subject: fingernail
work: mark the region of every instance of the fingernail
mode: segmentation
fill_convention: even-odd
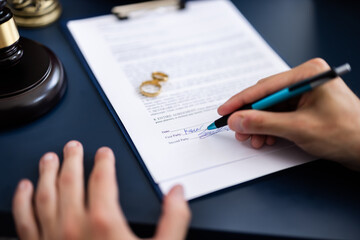
[[[27,180],[22,180],[19,184],[18,188],[21,190],[23,190],[28,189],[26,188],[30,185],[29,184]]]
[[[172,192],[173,196],[179,199],[184,199],[184,189],[181,185],[177,185],[173,188]]]
[[[71,141],[66,144],[66,148],[70,148],[78,146],[78,142],[76,141]]]
[[[107,147],[102,147],[98,149],[98,153],[105,153],[109,152],[109,148]]]
[[[44,155],[43,160],[44,161],[52,161],[54,159],[54,155],[52,153],[48,153]]]
[[[241,114],[240,116],[237,116],[236,119],[236,131],[240,132],[244,132],[244,128],[243,123],[244,118]]]

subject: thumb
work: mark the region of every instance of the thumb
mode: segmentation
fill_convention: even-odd
[[[187,231],[191,216],[190,210],[186,200],[185,201],[183,186],[177,185],[171,189],[169,193],[165,196],[163,206],[163,210],[161,218],[156,232],[155,239],[167,239],[178,240],[185,239]]]
[[[228,125],[230,129],[236,132],[244,134],[249,134],[268,135],[275,136],[287,139],[292,141],[303,132],[303,123],[306,121],[302,121],[303,117],[298,111],[294,112],[271,112],[255,110],[247,110],[243,111],[239,111],[232,114],[228,120]]]

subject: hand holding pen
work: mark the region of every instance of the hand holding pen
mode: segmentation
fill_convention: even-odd
[[[342,75],[351,71],[351,68],[349,64],[345,64],[338,67],[329,70],[311,77],[299,82],[293,84],[254,102],[246,104],[235,111],[245,110],[249,109],[262,110],[267,110],[277,104],[282,103],[286,101],[304,93],[310,91],[319,86]],[[231,113],[225,115],[218,119],[207,127],[208,130],[212,130],[218,128],[220,128],[227,125],[228,118],[233,114]]]
[[[251,138],[251,145],[255,148],[259,148],[266,144],[271,145],[275,143],[275,137],[279,137],[284,138],[293,142],[308,152],[319,157],[341,161],[345,159],[349,160],[348,165],[355,163],[360,166],[360,103],[358,98],[346,85],[339,76],[334,79],[303,94],[295,104],[287,100],[285,103],[289,104],[289,109],[295,109],[294,111],[282,112],[259,111],[250,109],[248,110],[236,111],[240,108],[250,103],[254,103],[257,101],[303,80],[317,75],[330,70],[328,65],[323,59],[314,59],[290,70],[261,80],[255,85],[237,94],[231,98],[218,109],[218,113],[223,116],[229,114],[231,114],[227,121],[229,128],[236,132],[236,139],[240,141],[245,141]]]

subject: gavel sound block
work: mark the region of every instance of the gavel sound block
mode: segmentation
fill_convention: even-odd
[[[0,129],[5,129],[14,127],[31,121],[45,114],[55,106],[65,94],[67,83],[64,70],[60,61],[51,50],[44,46],[29,39],[20,37],[11,12],[6,6],[6,0],[0,0]]]

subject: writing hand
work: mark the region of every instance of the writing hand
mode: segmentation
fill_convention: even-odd
[[[292,141],[307,152],[322,158],[336,160],[352,168],[360,169],[360,102],[358,98],[346,85],[341,78],[337,78],[301,96],[291,108],[296,110],[285,112],[275,112],[251,110],[247,110],[235,112],[228,120],[229,127],[236,132],[236,138],[240,141],[244,141],[251,138],[251,143],[254,148],[259,148],[266,144],[274,144],[275,140],[274,136],[284,138]],[[243,105],[259,99],[294,83],[328,70],[330,68],[324,60],[320,59],[313,59],[305,63],[288,71],[260,80],[257,84],[237,94],[230,99],[217,110],[220,115],[224,115],[236,110]]]
[[[131,230],[127,223],[119,204],[118,197],[118,189],[116,180],[115,161],[113,152],[108,148],[104,147],[99,149],[95,156],[95,163],[88,184],[87,196],[85,196],[83,176],[83,147],[78,141],[70,141],[64,148],[64,159],[60,170],[59,157],[54,153],[46,153],[39,162],[39,178],[35,195],[32,183],[28,180],[22,180],[16,190],[13,201],[13,212],[17,230],[20,239],[25,240],[56,239],[118,239],[138,239]],[[183,190],[181,186],[176,186],[164,197],[163,211],[154,239],[185,239],[190,217],[190,211],[183,195]]]

